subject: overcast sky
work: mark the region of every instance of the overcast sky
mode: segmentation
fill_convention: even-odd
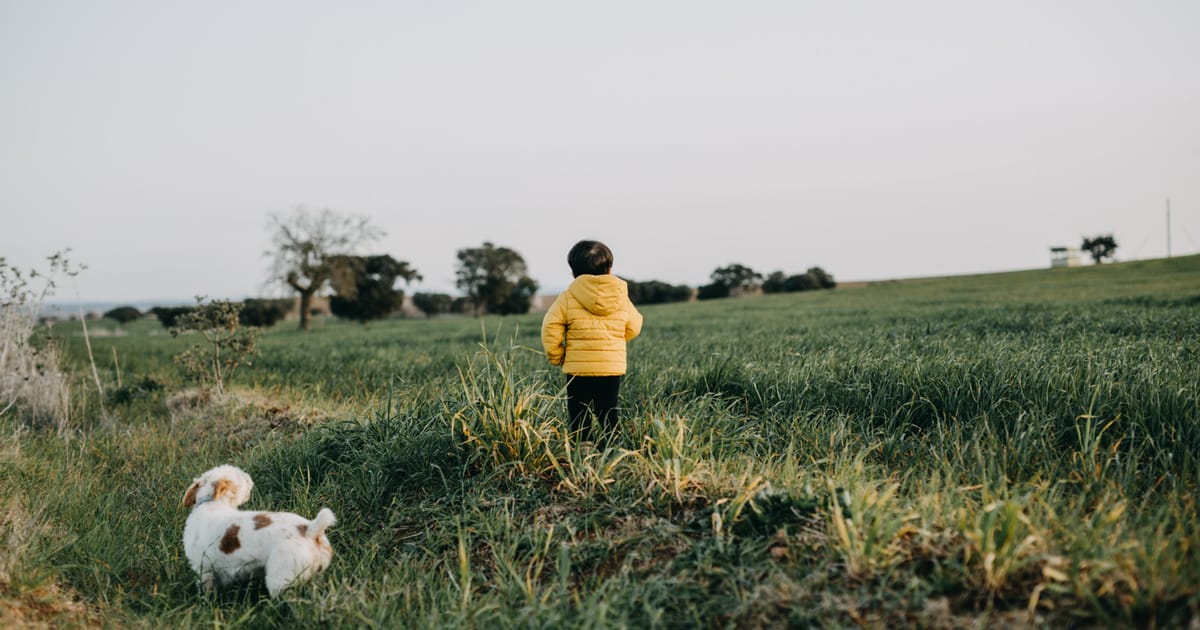
[[[267,271],[267,216],[301,204],[368,216],[388,234],[372,251],[411,262],[427,279],[413,290],[453,290],[455,250],[491,241],[520,251],[543,288],[560,289],[570,281],[565,252],[580,238],[602,239],[616,252],[616,273],[636,279],[700,285],[714,268],[736,261],[763,272],[820,266],[844,281],[1047,267],[1049,245],[1078,245],[1081,237],[1114,232],[1122,260],[1166,255],[1165,199],[1172,198],[1174,254],[1200,252],[1200,1],[1079,1],[733,2],[521,2],[229,2],[3,0],[0,9],[0,255],[19,266],[41,266],[45,255],[67,246],[89,269],[76,280],[84,301],[136,301],[260,295]]]

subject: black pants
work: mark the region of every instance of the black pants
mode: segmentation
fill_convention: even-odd
[[[569,424],[570,432],[581,441],[603,439],[607,440],[615,431],[619,420],[618,413],[619,392],[621,376],[571,376],[567,386]],[[599,424],[599,430],[593,426],[593,416]]]

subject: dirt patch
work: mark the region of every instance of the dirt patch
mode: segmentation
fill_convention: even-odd
[[[269,395],[254,391],[229,391],[219,395],[209,389],[188,389],[168,398],[166,403],[173,425],[184,428],[200,437],[211,438],[214,433],[233,443],[249,443],[265,435],[300,436],[309,428],[331,421],[335,415],[323,409],[282,401]]]
[[[44,629],[67,627],[96,628],[102,627],[98,616],[69,591],[56,584],[48,584],[14,594],[10,594],[10,585],[0,582],[0,627],[16,629]]]

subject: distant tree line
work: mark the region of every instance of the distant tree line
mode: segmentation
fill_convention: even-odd
[[[267,299],[251,298],[236,303],[240,308],[238,315],[240,325],[267,328],[282,320],[292,310],[294,301],[290,298],[276,299]],[[166,328],[177,327],[182,316],[188,315],[196,311],[197,306],[155,306],[144,312],[132,306],[119,306],[103,313],[102,317],[124,325],[147,316],[153,316]]]
[[[697,299],[703,300],[723,298],[751,293],[761,290],[764,294],[803,291],[836,288],[836,282],[832,276],[820,267],[812,267],[802,274],[787,274],[782,271],[775,271],[765,277],[752,269],[741,264],[734,263],[724,267],[717,268],[710,276],[710,283],[698,288]]]
[[[294,307],[294,300],[289,298],[265,299],[251,298],[239,302],[238,321],[240,325],[263,328],[268,328],[283,320]],[[192,315],[197,310],[197,306],[157,306],[148,310],[145,314],[155,316],[164,328],[179,328],[182,317]],[[130,307],[123,307],[115,310],[137,310]],[[110,315],[111,311],[103,316],[107,318],[116,319]],[[120,323],[127,323],[118,319]]]
[[[363,255],[358,252],[364,245],[382,237],[384,233],[362,216],[344,216],[327,209],[317,211],[297,206],[287,213],[273,214],[267,226],[272,233],[272,248],[265,253],[271,259],[272,281],[299,293],[300,300],[300,328],[307,330],[310,326],[312,298],[322,291],[331,289],[330,310],[336,316],[361,322],[387,317],[402,308],[405,293],[394,286],[397,280],[407,283],[423,278],[410,264],[387,255]],[[538,287],[538,283],[528,276],[524,259],[514,250],[485,242],[480,247],[459,249],[457,255],[456,286],[466,294],[462,300],[441,294],[422,293],[413,296],[413,304],[428,315],[451,311],[505,315],[529,312]]]
[[[271,261],[271,281],[298,294],[300,329],[310,329],[314,296],[328,293],[330,312],[337,317],[363,323],[388,317],[402,309],[406,293],[395,285],[401,280],[406,284],[423,279],[420,273],[407,262],[385,254],[362,254],[361,248],[385,235],[365,217],[340,215],[328,209],[314,210],[301,206],[269,217],[272,247],[264,253]],[[458,249],[455,286],[464,293],[460,298],[442,293],[418,292],[412,296],[412,305],[428,317],[451,313],[479,316],[485,314],[509,315],[529,312],[540,285],[528,275],[524,258],[514,250],[485,241],[481,246]],[[766,277],[744,265],[735,263],[712,271],[710,282],[696,289],[655,280],[643,281],[626,280],[631,302],[639,305],[686,301],[695,296],[702,300],[735,296],[760,291],[770,293],[830,288],[837,286],[832,277],[817,266],[802,274],[789,276],[778,270]],[[270,327],[294,309],[295,299],[249,299],[242,302],[238,321],[243,326]],[[176,327],[180,318],[193,312],[196,307],[158,307],[149,310],[166,328]],[[103,315],[124,324],[144,316],[134,307],[119,307]]]

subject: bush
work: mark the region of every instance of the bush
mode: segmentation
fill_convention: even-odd
[[[655,280],[641,282],[625,279],[628,285],[630,301],[635,305],[664,303],[686,301],[692,297],[692,289],[685,285],[671,285],[667,283]]]
[[[122,325],[139,319],[144,315],[137,308],[130,306],[120,306],[103,313],[103,318],[113,320]]]
[[[259,334],[259,328],[240,326],[239,315],[242,304],[228,301],[212,301],[204,305],[198,297],[198,306],[177,319],[177,326],[171,329],[172,337],[189,332],[198,332],[204,341],[175,357],[175,361],[182,365],[188,377],[203,387],[213,387],[217,394],[223,394],[225,382],[239,366],[250,364],[250,358],[257,353],[256,344]]]
[[[769,294],[774,293],[778,293],[786,291],[787,275],[782,271],[775,271],[768,275],[761,287],[763,292]]]
[[[501,315],[520,314],[528,313],[532,305],[532,300],[538,288],[538,283],[527,276],[522,276],[501,303],[494,308],[494,312]]]
[[[454,298],[447,294],[418,292],[412,296],[412,301],[414,306],[428,317],[449,312],[451,308]]]
[[[153,376],[144,376],[140,380],[126,384],[109,392],[108,397],[109,404],[127,404],[139,399],[153,396],[165,390],[166,386],[162,380]]]
[[[372,256],[341,256],[332,283],[337,293],[330,298],[330,310],[337,317],[365,323],[372,320],[385,318],[402,308],[404,300],[404,291],[393,289],[396,279],[404,278],[406,282],[421,277],[404,261],[398,261],[387,255]]]
[[[830,289],[836,287],[836,283],[833,277],[820,267],[813,267],[807,270],[806,275],[811,278],[815,288],[822,289]]]
[[[770,274],[762,284],[763,293],[775,293],[805,291],[819,289],[835,288],[836,284],[832,276],[819,267],[813,267],[803,274],[798,274],[787,276],[783,271],[777,271]]]
[[[241,325],[267,328],[284,319],[295,303],[292,298],[272,299],[256,299],[252,298],[244,300],[238,321]]]
[[[195,307],[167,307],[157,306],[150,309],[148,312],[156,317],[164,328],[171,328],[175,327],[178,320],[181,316],[188,314],[195,310]]]
[[[699,286],[697,293],[697,299],[701,300],[705,300],[723,298],[728,298],[731,294],[731,289],[729,285],[719,282],[715,282],[710,284]]]
[[[384,319],[401,310],[404,300],[404,292],[400,290],[392,290],[380,285],[360,290],[356,298],[351,298],[335,295],[329,298],[330,311],[335,317],[355,321],[364,324],[373,320]]]
[[[791,275],[785,280],[784,287],[784,291],[789,292],[807,291],[817,288],[813,278],[806,274]]]

